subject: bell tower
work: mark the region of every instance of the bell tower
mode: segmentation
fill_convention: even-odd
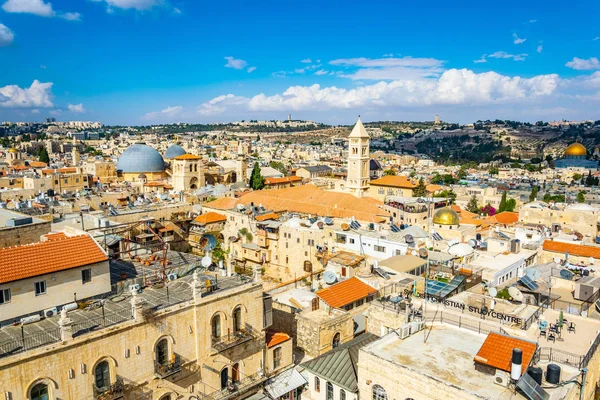
[[[348,163],[347,172],[347,187],[356,197],[362,197],[368,189],[369,185],[369,179],[370,169],[369,164],[370,160],[369,151],[369,136],[361,121],[359,117],[349,137]]]

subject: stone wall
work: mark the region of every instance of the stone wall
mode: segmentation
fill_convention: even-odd
[[[292,338],[293,348],[297,348],[297,324],[296,317],[297,309],[291,306],[273,301],[272,311],[273,309],[273,324],[270,328],[278,332],[283,332],[287,334]]]
[[[6,227],[0,229],[0,248],[15,246],[33,243],[40,241],[40,236],[47,234],[51,231],[51,221],[46,221],[15,227]]]
[[[296,315],[297,325],[297,344],[298,348],[302,349],[307,356],[314,358],[331,350],[334,336],[336,333],[340,333],[340,343],[345,343],[353,338],[354,327],[354,323],[351,313],[333,309],[329,314],[326,310],[306,311]]]

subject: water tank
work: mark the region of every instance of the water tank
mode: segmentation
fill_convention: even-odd
[[[538,385],[542,385],[543,371],[541,368],[537,367],[529,367],[527,371],[527,374],[531,376]]]
[[[476,239],[477,241],[481,241],[482,236],[481,233],[477,233],[476,235]]]
[[[548,383],[554,384],[558,384],[560,381],[561,370],[560,366],[559,366],[555,364],[548,364],[546,374],[546,379]]]

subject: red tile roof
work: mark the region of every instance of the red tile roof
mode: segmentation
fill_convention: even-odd
[[[176,160],[199,160],[203,158],[196,155],[190,154],[184,154],[173,158]]]
[[[276,220],[280,217],[275,213],[271,212],[266,214],[256,216],[256,221],[263,222],[261,221],[272,220]]]
[[[59,233],[46,235],[46,241],[25,245],[0,249],[0,284],[51,273],[100,262],[108,260],[107,255],[91,237],[87,235],[69,237],[63,236]]]
[[[496,223],[505,224],[507,225],[516,223],[519,219],[519,214],[514,212],[505,211],[500,213],[499,213],[489,217],[486,220],[490,223]]]
[[[215,212],[207,212],[195,218],[193,222],[196,224],[203,225],[220,222],[226,222],[227,218],[223,215]]]
[[[489,366],[508,372],[511,370],[512,351],[515,347],[521,349],[523,353],[522,366],[522,374],[526,371],[527,367],[537,348],[537,344],[515,338],[510,336],[498,334],[491,332],[488,336],[480,349],[474,359],[475,362]]]
[[[359,279],[354,277],[336,284],[328,288],[322,289],[316,292],[315,294],[331,307],[340,308],[361,299],[365,298],[369,295],[377,292],[377,290],[363,282]]]
[[[301,182],[303,178],[296,176],[291,176],[287,177],[282,177],[278,178],[278,177],[265,178],[264,182],[266,186],[267,185],[271,185],[287,183],[296,182]]]
[[[600,258],[600,247],[594,246],[589,246],[556,241],[549,240],[545,240],[543,244],[543,249],[547,251],[562,253],[568,252],[570,255],[584,257],[592,257],[597,259]]]
[[[267,348],[270,348],[282,343],[283,343],[290,339],[290,337],[288,334],[281,332],[277,332],[270,330],[268,330],[266,336],[266,340]]]
[[[412,189],[417,186],[404,176],[399,176],[387,175],[380,178],[374,180],[370,182],[370,185],[375,186],[397,187],[402,188],[407,188]]]

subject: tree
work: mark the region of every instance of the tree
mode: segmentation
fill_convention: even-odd
[[[49,155],[45,147],[42,147],[39,157],[39,161],[48,164],[50,161]]]
[[[479,213],[480,210],[479,207],[477,198],[475,194],[473,194],[466,207],[466,210],[473,213]]]
[[[264,186],[264,179],[261,174],[260,166],[259,166],[258,162],[255,162],[254,166],[251,173],[250,182],[250,187],[254,190],[259,190],[263,188]]]
[[[505,211],[513,212],[515,210],[516,206],[516,201],[514,198],[510,198],[507,202]]]
[[[488,171],[490,175],[498,175],[499,171],[499,169],[497,167],[493,166],[491,167],[490,167],[489,171]]]
[[[506,211],[507,201],[507,193],[508,192],[504,191],[499,205],[498,212],[499,213]]]
[[[584,192],[583,190],[579,192],[577,196],[577,202],[580,203],[584,203],[585,201],[585,190]]]
[[[453,204],[456,199],[457,195],[454,191],[450,189],[451,190],[444,190],[439,192],[433,195],[435,196],[432,197],[439,198],[445,198],[449,199],[450,204]]]
[[[467,176],[467,172],[464,167],[461,167],[457,173],[458,180],[459,179],[463,179]]]
[[[427,191],[423,178],[420,178],[417,185],[413,190],[413,197],[426,197]]]
[[[573,173],[572,179],[575,181],[580,181],[582,178],[582,174],[576,173],[574,175]]]
[[[530,202],[534,201],[537,197],[538,193],[539,190],[537,185],[533,185],[532,188],[531,192],[529,196],[529,200]]]
[[[285,175],[287,175],[288,171],[283,162],[279,161],[270,161],[269,166],[279,171]]]
[[[388,169],[384,171],[384,175],[396,176],[396,172],[392,169]]]

